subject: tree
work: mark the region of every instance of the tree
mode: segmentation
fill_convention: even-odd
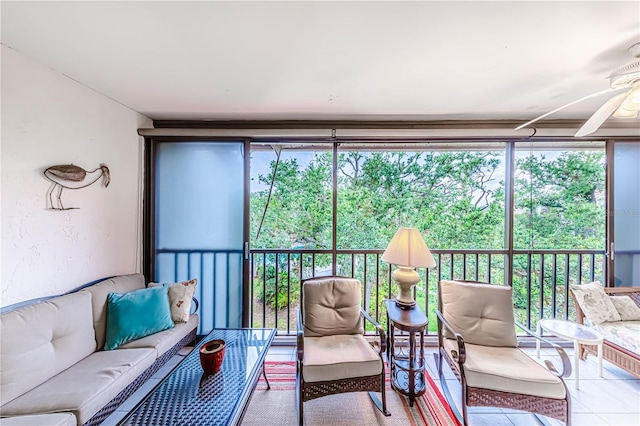
[[[504,151],[370,151],[340,151],[338,159],[338,191],[336,248],[341,249],[384,249],[399,226],[415,226],[422,232],[429,247],[436,250],[475,249],[504,249],[505,186],[503,181],[496,178],[503,166]],[[604,153],[600,151],[567,151],[547,158],[543,153],[517,159],[515,184],[514,240],[516,249],[553,249],[602,248],[604,244]],[[284,156],[278,166],[270,201],[259,238],[255,237],[268,195],[268,189],[251,193],[251,247],[259,248],[331,249],[332,242],[332,152],[317,152],[303,167],[294,155]],[[332,259],[327,255],[285,257],[270,255],[254,263],[257,293],[277,309],[297,299],[297,294],[283,298],[284,284],[295,293],[305,272],[312,275],[311,264],[318,268],[330,268]],[[388,265],[378,264],[381,277],[379,294],[372,289],[372,265],[376,258],[366,257],[370,272],[364,277],[365,255],[345,255],[335,260],[338,273],[353,274],[364,281],[366,287],[364,305],[373,307],[389,294]],[[517,309],[526,309],[528,298],[540,299],[540,258],[533,258],[531,272],[526,255],[515,256],[513,281]],[[454,264],[452,277],[448,277],[452,256],[442,256],[441,261],[443,278],[466,279],[458,258]],[[543,282],[543,299],[548,307],[553,294],[547,257]],[[502,283],[503,258],[493,256],[491,264],[493,283]],[[435,284],[440,278],[431,270],[428,295],[420,290],[417,298],[435,300]],[[487,279],[489,255],[478,258],[479,280]],[[267,186],[271,181],[275,167],[272,161],[270,173],[257,178]],[[562,285],[578,278],[561,273]],[[468,261],[470,268],[476,266],[474,257]],[[530,294],[526,281],[529,276],[532,281]]]

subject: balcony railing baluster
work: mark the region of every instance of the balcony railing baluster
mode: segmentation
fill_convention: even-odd
[[[290,313],[291,301],[291,283],[290,262],[291,262],[290,258],[291,254],[287,252],[287,333],[290,334],[291,332],[291,317]]]
[[[570,257],[568,253],[565,256],[565,310],[564,319],[567,320],[569,319],[569,294],[570,278],[569,272],[570,274]]]
[[[544,254],[540,254],[540,271],[539,290],[540,294],[539,299],[539,319],[544,318],[544,289],[545,273]]]
[[[552,256],[552,268],[553,272],[552,279],[552,311],[554,319],[557,315],[557,254],[554,253]]]

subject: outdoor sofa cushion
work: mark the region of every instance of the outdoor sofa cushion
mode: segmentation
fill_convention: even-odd
[[[620,317],[620,321],[640,321],[640,307],[628,296],[609,296],[609,297],[613,304]]]
[[[575,285],[571,285],[570,288],[574,295],[577,302],[584,313],[585,316],[592,325],[597,325],[604,322],[611,321],[620,321],[621,318],[609,296],[605,292],[603,287],[599,282],[595,281],[587,284]]]
[[[101,350],[104,346],[106,337],[107,315],[107,298],[108,294],[113,292],[120,293],[125,293],[136,290],[145,288],[145,281],[143,275],[139,274],[130,274],[110,278],[88,287],[80,291],[80,293],[86,292],[92,294],[93,325],[95,332],[96,348],[93,350]]]
[[[159,356],[165,353],[186,336],[195,328],[197,328],[199,322],[199,318],[197,314],[192,314],[187,323],[177,323],[174,327],[130,342],[123,345],[119,346],[117,350],[123,349],[142,348],[155,348]]]
[[[602,334],[605,340],[628,350],[636,354],[640,355],[640,321],[618,321],[614,322],[605,322],[593,327]]]
[[[105,346],[104,350],[113,350],[121,345],[173,327],[167,289],[166,287],[155,287],[136,290],[124,294],[116,293],[110,293],[107,297],[107,326]]]
[[[95,351],[95,336],[92,322],[91,295],[87,293],[73,293],[33,305],[22,307],[2,315],[0,323],[0,403],[4,405],[75,364]]]
[[[151,282],[148,286],[150,287],[163,286],[167,287],[172,319],[175,323],[186,322],[189,320],[191,305],[197,283],[197,279],[193,279],[175,283],[163,283],[163,284]]]
[[[73,426],[77,426],[77,422],[73,413],[66,412],[64,413],[56,413],[46,414],[28,415],[9,417],[0,419],[0,426]]]
[[[141,349],[120,349],[112,351],[101,351],[93,353],[76,364],[7,404],[2,406],[2,415],[7,416],[61,412],[71,412],[76,416],[78,424],[82,424],[86,422],[128,385],[153,364],[156,358],[156,350],[151,348]]]

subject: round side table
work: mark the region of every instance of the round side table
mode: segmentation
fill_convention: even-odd
[[[603,374],[602,366],[603,336],[595,330],[589,327],[570,321],[555,319],[543,319],[538,322],[537,331],[540,336],[542,329],[556,336],[573,342],[574,350],[575,389],[579,389],[579,363],[580,359],[579,348],[579,344],[597,345],[598,354],[599,374],[601,378]],[[539,359],[540,347],[540,340],[536,339],[536,355]]]

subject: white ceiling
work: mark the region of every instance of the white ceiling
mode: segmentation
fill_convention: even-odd
[[[314,2],[300,1],[278,2],[17,2],[1,1],[1,43],[153,119],[423,119],[428,120],[529,119],[583,96],[608,88],[609,71],[634,60],[625,49],[640,40],[640,1],[433,2]],[[587,119],[608,97],[604,96],[575,105],[549,118]]]

